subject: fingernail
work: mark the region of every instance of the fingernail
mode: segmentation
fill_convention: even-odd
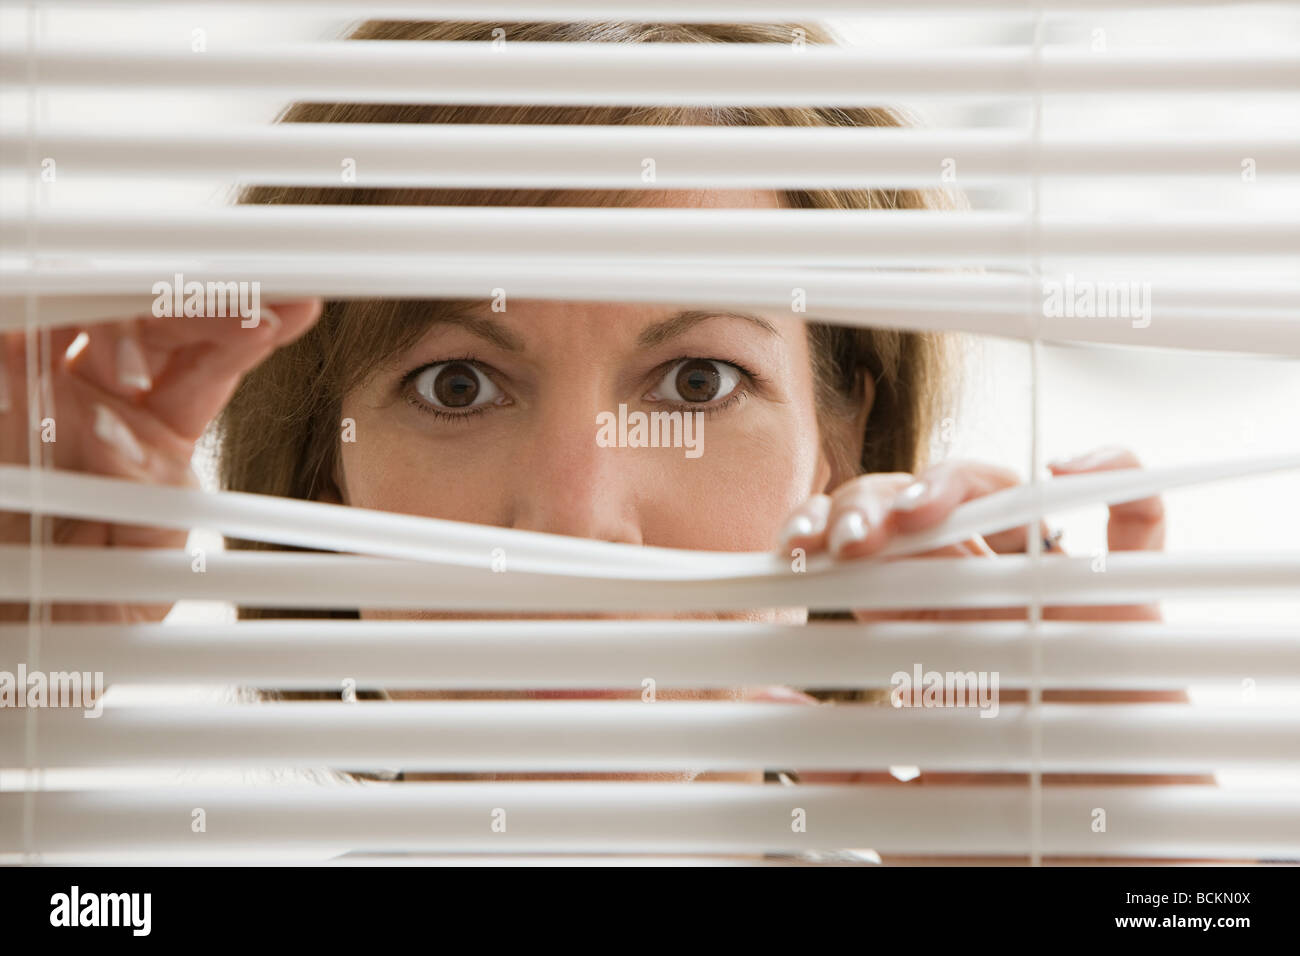
[[[781,537],[781,542],[783,546],[787,544],[793,539],[799,537],[806,537],[813,534],[813,523],[811,517],[802,514],[792,517],[782,530]]]
[[[282,319],[270,307],[259,307],[258,311],[248,320],[241,321],[241,326],[247,328],[258,328],[264,320],[269,327],[272,335],[278,332],[283,325]]]
[[[780,536],[781,549],[786,550],[794,539],[819,535],[824,532],[829,514],[831,502],[829,496],[819,495],[806,504],[800,512],[791,517],[783,529]]]
[[[861,512],[856,510],[851,510],[846,512],[839,518],[831,532],[830,549],[833,554],[838,554],[849,544],[863,540],[867,537],[869,530],[865,518]]]
[[[817,701],[810,700],[802,693],[783,686],[773,686],[765,688],[756,699],[787,703],[811,704]]]
[[[145,459],[144,451],[129,427],[121,418],[104,405],[95,404],[94,432],[100,440],[113,447],[135,464],[142,464]]]
[[[917,509],[929,499],[930,488],[929,484],[923,481],[917,481],[904,488],[896,497],[892,506],[893,510],[904,511],[909,511]]]
[[[117,363],[118,381],[122,386],[141,390],[151,389],[152,383],[146,358],[140,345],[132,335],[125,335],[118,340],[117,353]]]
[[[1087,452],[1062,459],[1054,459],[1046,463],[1049,468],[1068,468],[1086,459],[1092,452]]]

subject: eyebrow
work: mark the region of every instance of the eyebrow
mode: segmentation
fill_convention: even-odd
[[[736,318],[750,322],[774,337],[778,335],[776,328],[767,320],[752,314],[727,311],[701,310],[691,310],[681,312],[663,321],[650,326],[643,330],[638,338],[638,345],[644,348],[656,346],[682,334],[701,322],[716,318]]]
[[[469,311],[458,311],[439,316],[429,328],[437,328],[443,326],[458,326],[475,335],[506,351],[521,352],[525,350],[525,344],[520,337],[500,323],[488,318],[476,315]]]
[[[735,318],[747,321],[773,336],[778,335],[776,328],[768,320],[753,314],[728,311],[702,310],[686,310],[645,328],[638,337],[638,346],[644,348],[654,347],[681,335],[702,322],[716,318]],[[488,318],[465,311],[441,316],[434,322],[434,326],[445,325],[458,326],[506,351],[523,352],[526,346],[520,337],[500,323]]]

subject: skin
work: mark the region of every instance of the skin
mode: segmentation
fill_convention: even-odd
[[[320,299],[268,303],[255,327],[244,327],[240,318],[175,319],[147,316],[80,327],[61,327],[50,330],[50,387],[56,423],[56,440],[45,446],[52,467],[158,484],[199,487],[191,463],[197,441],[231,396],[241,377],[278,347],[299,338],[321,314]],[[0,463],[27,464],[29,435],[25,335],[0,332]],[[183,531],[59,518],[53,521],[52,541],[63,546],[183,548],[188,534]],[[52,619],[110,623],[162,620],[170,605],[53,605]],[[30,517],[24,513],[0,512],[0,543],[26,544],[30,536]],[[0,620],[27,620],[27,604],[0,604]],[[96,424],[107,419],[114,427],[97,434]]]
[[[800,319],[776,313],[710,314],[674,321],[679,308],[634,304],[511,300],[505,312],[479,311],[476,322],[435,325],[417,344],[376,371],[344,400],[343,415],[356,421],[357,442],[343,444],[331,500],[349,505],[626,543],[690,549],[827,551],[845,561],[869,559],[896,535],[934,527],[965,502],[1020,482],[1015,472],[977,461],[946,461],[921,474],[838,475],[830,466],[815,412],[807,339]],[[242,328],[238,319],[191,321],[147,317],[52,332],[52,382],[58,418],[54,466],[165,484],[196,485],[189,463],[194,445],[247,370],[306,330],[320,315],[319,299],[274,303],[257,329]],[[681,410],[692,403],[674,400],[664,381],[688,357],[745,367],[732,393],[694,406],[706,410],[704,455],[688,460],[680,448],[603,448],[594,440],[599,412]],[[430,413],[438,401],[406,379],[408,373],[443,361],[469,358],[478,370],[482,412],[449,421]],[[27,461],[25,361],[21,334],[3,337],[10,408],[0,414],[0,461]],[[1163,548],[1164,512],[1158,498],[1112,506],[1107,530],[1111,551]],[[185,533],[60,519],[54,531],[58,543],[102,546],[183,547]],[[644,194],[647,205],[777,207],[775,193],[702,193]],[[1025,549],[1025,530],[1018,528],[928,553],[985,560]],[[161,620],[166,606],[56,606],[56,620]],[[751,699],[812,705],[813,697],[774,687],[660,693],[663,698]],[[1056,476],[1140,465],[1131,452],[1112,447],[1051,467]],[[974,611],[854,612],[859,620],[1016,618],[1025,611],[1013,608]],[[1047,619],[1157,620],[1153,607],[1046,608]],[[0,541],[26,542],[27,516],[0,513]],[[859,445],[872,396],[869,385],[860,417],[837,425]],[[762,779],[759,775],[616,775],[620,779]],[[127,429],[108,441],[94,429],[104,407]],[[804,781],[873,781],[879,774],[801,774]],[[4,619],[25,620],[27,605],[0,605]],[[81,330],[89,341],[72,359],[61,357]],[[1098,695],[1045,693],[1044,700],[1101,699]],[[920,496],[904,494],[917,477],[924,483]],[[1180,699],[1180,695],[1146,695],[1128,700]],[[774,620],[771,609],[745,616]],[[429,692],[396,692],[395,697],[430,696]],[[363,617],[399,616],[365,609]],[[935,775],[957,783],[964,775]]]
[[[786,515],[833,480],[818,428],[806,328],[797,317],[768,312],[736,314],[696,311],[683,320],[681,308],[655,305],[523,300],[495,313],[485,304],[469,321],[440,323],[345,398],[341,415],[354,421],[357,441],[343,444],[332,499],[351,505],[623,543],[676,548],[756,551],[770,548]],[[681,448],[606,448],[596,443],[598,414],[627,410],[703,412],[703,453],[689,459]],[[410,374],[454,359],[472,359],[482,375],[474,411],[443,408],[431,386],[413,387]],[[699,357],[732,366],[739,376],[708,401],[688,403],[672,387],[682,362]],[[658,699],[804,699],[783,687],[660,691]],[[776,194],[756,192],[737,197],[702,192],[671,195],[678,205],[777,207]],[[619,779],[761,779],[760,773],[689,775],[612,775]],[[802,621],[807,613],[785,609],[722,617]],[[435,692],[389,690],[398,699],[462,696]],[[475,698],[533,698],[530,692],[474,693]],[[361,611],[365,618],[411,617],[410,612]],[[429,614],[425,617],[502,617],[498,614]],[[492,779],[542,779],[541,775],[501,775]],[[610,694],[636,700],[640,688]],[[668,194],[653,194],[647,202],[664,201]]]

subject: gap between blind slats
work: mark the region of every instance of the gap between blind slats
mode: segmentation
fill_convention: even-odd
[[[556,852],[803,852],[865,846],[887,854],[1001,855],[1026,853],[1028,793],[1020,787],[803,786],[783,788],[720,784],[460,783],[338,790],[258,792],[195,788],[127,793],[92,791],[41,793],[37,843],[45,853],[185,851],[198,857],[233,849],[264,851],[271,839],[284,850],[447,851]],[[1043,793],[1043,852],[1056,856],[1292,857],[1300,853],[1300,795],[1248,791],[1223,792],[1211,787],[1093,787],[1046,787]],[[188,829],[194,806],[222,822],[197,838]],[[0,793],[0,821],[15,820],[17,795]],[[791,812],[803,807],[810,822],[806,833],[791,832]],[[505,808],[510,823],[503,833],[490,831],[493,808]],[[0,822],[0,854],[17,848],[16,834]],[[1110,827],[1100,834],[1091,827],[1096,807],[1105,807]]]
[[[181,275],[183,284],[257,282],[262,303],[304,296],[332,298],[484,298],[489,290],[506,287],[515,298],[656,303],[725,310],[747,307],[789,312],[794,289],[802,290],[809,305],[808,320],[859,327],[948,332],[1148,348],[1172,348],[1300,357],[1300,285],[1236,276],[1217,281],[1160,279],[1135,284],[1128,280],[1086,279],[1107,303],[1106,317],[1026,316],[1024,304],[1033,293],[1025,277],[991,274],[837,272],[833,270],[743,269],[721,265],[704,269],[678,264],[655,265],[564,262],[547,263],[486,257],[476,260],[389,257],[379,261],[330,257],[268,265],[267,258],[197,270],[190,261],[157,259],[153,267],[90,268],[60,263],[35,269],[0,263],[0,279],[8,290],[46,290],[36,294],[37,327],[118,320],[121,316],[150,314],[158,296],[141,294],[165,276]],[[27,320],[25,295],[0,296],[0,330],[24,328]],[[1150,285],[1151,322],[1136,316],[1144,283]],[[1065,296],[1066,278],[1043,277]]]
[[[721,552],[631,545],[244,492],[206,492],[62,470],[0,464],[0,507],[93,520],[183,529],[203,527],[234,537],[280,544],[336,550],[492,570],[497,564],[492,553],[500,548],[510,569],[540,574],[667,580],[781,579],[790,576],[787,558],[764,552]],[[1057,477],[1051,483],[1014,486],[962,504],[939,527],[895,538],[875,556],[881,558],[932,550],[970,538],[1039,520],[1045,513],[1093,505],[1134,501],[1179,487],[1300,468],[1300,451],[1241,459],[1156,468],[1132,468]],[[828,555],[813,555],[805,567],[810,574],[830,570],[837,565]]]
[[[117,92],[190,89],[271,94],[300,99],[398,103],[637,105],[876,105],[901,97],[1012,98],[1041,94],[1129,94],[1182,96],[1212,92],[1271,91],[1294,93],[1298,51],[1237,53],[1215,49],[1112,50],[1102,57],[1088,50],[1008,47],[914,51],[765,43],[709,43],[493,42],[369,40],[254,44],[238,49],[214,49],[197,56],[185,45],[167,49],[56,41],[38,46],[34,57],[37,80],[45,91],[66,87],[107,87]],[[28,81],[26,47],[8,37],[0,43],[0,82],[17,85]]]
[[[403,255],[581,260],[604,263],[626,259],[783,266],[962,265],[1020,265],[1032,231],[1044,258],[1155,259],[1300,257],[1300,217],[1286,213],[1216,213],[1044,218],[1034,227],[1027,215],[1003,212],[893,210],[395,206],[233,206],[185,210],[41,210],[36,228],[41,256],[54,258],[79,255],[125,260],[143,257],[244,257],[261,253],[304,257],[348,251],[364,259]],[[0,221],[0,252],[12,258],[25,252],[30,233],[25,220]]]
[[[102,672],[109,683],[228,683],[305,689],[338,685],[344,674],[364,686],[490,689],[639,687],[647,675],[664,687],[698,688],[782,684],[811,688],[890,686],[895,673],[915,670],[965,673],[974,668],[999,675],[1000,687],[1023,686],[1031,677],[1029,633],[1023,622],[911,622],[782,624],[690,621],[284,621],[215,624],[57,624],[44,627],[41,665],[46,672]],[[1239,685],[1244,675],[1267,675],[1266,683],[1300,682],[1300,635],[1294,625],[1194,626],[1158,623],[1046,621],[1037,626],[1043,645],[1040,684],[1053,688],[1181,688],[1191,683]],[[15,674],[26,649],[26,625],[0,625],[0,668]]]
[[[954,161],[963,186],[998,183],[1025,177],[1225,176],[1239,171],[1243,156],[1252,158],[1273,177],[1300,174],[1300,136],[1262,129],[1255,135],[1122,133],[1110,138],[1073,132],[1048,137],[1031,157],[1029,136],[1016,130],[957,129],[574,126],[536,125],[292,123],[261,126],[183,129],[66,127],[36,128],[37,154],[55,158],[62,169],[81,176],[180,177],[220,176],[236,182],[339,186],[341,157],[354,160],[361,185],[371,186],[461,186],[535,188],[849,188],[882,185],[941,188],[944,163]],[[7,123],[0,133],[0,156],[7,152],[6,169],[18,169],[29,130]],[[645,180],[642,164],[645,157],[655,158],[655,179]]]
[[[1300,767],[1300,714],[1262,708],[1173,705],[1041,705],[1036,720],[1026,705],[1003,704],[995,711],[977,707],[901,708],[858,705],[807,707],[727,701],[565,701],[549,700],[370,703],[302,702],[241,705],[106,707],[98,718],[89,718],[79,709],[44,709],[35,730],[41,767],[192,767],[400,769],[433,772],[601,772],[738,771],[762,767],[793,767],[803,770],[859,770],[904,765],[931,771],[1026,772],[1034,766],[1029,735],[1041,733],[1041,772],[1200,774],[1232,769],[1294,771]],[[0,739],[0,767],[24,766],[22,742],[13,734]]]

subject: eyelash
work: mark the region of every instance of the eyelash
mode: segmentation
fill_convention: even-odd
[[[742,380],[731,393],[718,404],[701,408],[698,403],[680,402],[662,402],[673,411],[697,412],[710,417],[727,410],[748,398],[752,389],[760,387],[765,383],[765,379],[737,361],[709,356],[706,360],[719,362],[733,367],[741,373]],[[682,354],[662,364],[656,371],[665,373],[669,369],[683,361],[702,358],[702,355]]]
[[[476,406],[460,412],[449,412],[432,405],[413,392],[413,381],[423,372],[432,367],[458,362],[470,365],[483,374],[489,375],[483,365],[470,355],[447,357],[418,366],[404,375],[399,386],[400,390],[406,401],[420,411],[445,421],[466,422],[471,418],[490,409],[491,405]],[[710,357],[708,361],[715,361],[735,367],[742,374],[742,382],[724,399],[718,404],[702,408],[696,403],[662,402],[673,410],[698,412],[710,417],[729,409],[749,397],[751,389],[764,383],[765,379],[739,362]],[[664,372],[683,361],[701,357],[696,355],[685,354],[663,363],[659,368]]]
[[[406,374],[401,381],[400,389],[407,402],[421,412],[431,415],[440,420],[464,423],[494,406],[488,405],[475,406],[460,412],[450,412],[431,405],[414,392],[413,383],[420,374],[430,368],[451,363],[461,363],[470,365],[486,376],[488,372],[480,362],[468,355],[447,357],[418,366]]]

